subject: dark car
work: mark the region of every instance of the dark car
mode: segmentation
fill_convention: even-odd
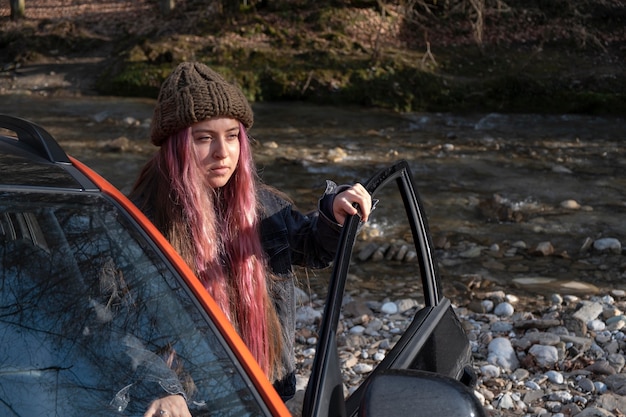
[[[286,416],[289,412],[235,331],[203,286],[154,226],[122,193],[84,165],[67,155],[49,133],[37,125],[15,117],[0,114],[0,415],[33,416],[142,416],[151,400],[169,393],[186,392],[192,416]],[[385,188],[400,194],[417,256],[410,269],[420,291],[423,305],[412,314],[410,324],[363,383],[345,399],[336,339],[342,303],[358,229],[358,218],[348,218],[333,268],[313,366],[302,410],[304,416],[376,416],[409,415],[475,416],[485,414],[472,391],[471,349],[449,300],[443,296],[424,216],[407,163],[401,161],[373,176],[366,186],[375,196]]]

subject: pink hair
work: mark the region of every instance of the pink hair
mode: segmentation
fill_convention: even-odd
[[[241,337],[268,376],[272,376],[276,369],[280,341],[278,319],[269,298],[267,287],[268,270],[258,231],[257,178],[248,138],[244,126],[240,124],[240,154],[237,168],[227,184],[220,189],[212,189],[208,186],[196,153],[190,127],[171,137],[162,146],[152,167],[169,181],[169,194],[165,208],[154,207],[156,223],[164,226],[166,236],[194,269],[206,288],[239,331]],[[149,176],[145,168],[139,181]],[[162,201],[166,197],[162,195],[157,199]]]

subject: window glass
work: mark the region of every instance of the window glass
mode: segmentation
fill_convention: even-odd
[[[387,355],[402,336],[418,311],[424,307],[424,293],[414,240],[399,190],[395,184],[389,184],[378,191],[375,197],[379,201],[368,222],[362,226],[354,246],[347,278],[337,335],[338,351],[345,391],[349,395],[362,385],[365,380]],[[321,271],[300,271],[300,285],[305,294],[318,296],[312,300],[306,300],[301,315],[306,318],[306,308],[310,305],[321,313],[325,305],[330,277],[332,270],[329,268]],[[300,337],[301,353],[297,358],[303,373],[308,373],[312,360],[308,348],[313,347],[308,338],[319,330],[319,323],[309,321],[307,325],[300,323],[299,334],[308,337]]]
[[[398,188],[393,183],[379,190],[375,197],[379,201],[368,222],[363,228],[357,238],[352,257],[352,262],[346,285],[346,291],[342,309],[344,320],[343,332],[346,348],[340,350],[340,357],[344,363],[354,364],[344,372],[344,380],[349,393],[360,386],[365,379],[387,355],[403,334],[418,310],[424,307],[424,295],[415,245],[407,217]]]
[[[142,416],[151,400],[169,393],[186,392],[193,415],[263,415],[259,401],[204,314],[163,261],[106,199],[88,194],[68,195],[0,192],[0,415],[63,416],[108,415]]]

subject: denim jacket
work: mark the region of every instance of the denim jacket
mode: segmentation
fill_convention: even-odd
[[[319,201],[317,210],[309,214],[304,214],[294,209],[292,204],[270,190],[262,189],[259,193],[259,201],[262,207],[260,225],[261,243],[267,255],[270,268],[277,278],[271,281],[270,293],[275,305],[282,328],[283,338],[283,364],[285,375],[281,380],[274,382],[274,386],[284,401],[295,396],[295,358],[294,353],[296,304],[293,265],[311,268],[323,268],[329,266],[335,255],[342,226],[337,224],[332,213],[332,204],[335,194],[346,186],[338,186],[331,181],[327,181],[326,191]]]

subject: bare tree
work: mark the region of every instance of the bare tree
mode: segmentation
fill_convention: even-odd
[[[10,0],[10,9],[11,13],[10,14],[11,20],[19,20],[25,18],[25,0]]]
[[[483,40],[484,27],[485,11],[485,0],[469,0],[470,3],[473,9],[473,13],[470,13],[470,20],[473,30],[474,38],[476,42],[479,46],[482,46]]]

